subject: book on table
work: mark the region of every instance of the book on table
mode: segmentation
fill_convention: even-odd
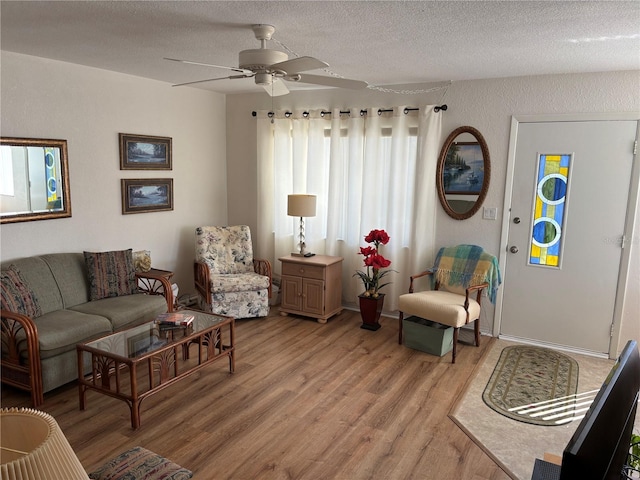
[[[165,328],[171,328],[188,327],[192,323],[194,319],[194,315],[186,313],[178,312],[167,312],[169,313],[164,313],[157,316],[155,321],[160,327]]]

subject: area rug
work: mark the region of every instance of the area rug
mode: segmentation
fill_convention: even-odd
[[[575,416],[574,412],[576,403],[575,398],[578,382],[578,363],[572,358],[552,349],[526,345],[513,345],[504,348],[482,395],[484,402],[495,411],[514,420],[537,425],[556,426]]]
[[[500,339],[487,339],[492,343],[470,378],[465,390],[457,399],[448,416],[491,458],[513,479],[522,480],[530,480],[536,458],[543,458],[545,453],[560,455],[580,422],[576,421],[554,427],[550,427],[518,422],[498,413],[487,406],[483,400],[482,395],[504,348],[508,346],[521,344]],[[578,362],[580,372],[577,391],[581,393],[600,388],[615,361],[567,352],[562,352]],[[640,421],[640,414],[636,419],[636,432]]]

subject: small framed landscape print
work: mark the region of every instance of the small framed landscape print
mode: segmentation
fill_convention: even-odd
[[[165,178],[163,179],[121,179],[122,195],[122,213],[126,214],[167,211],[173,210],[173,178]]]
[[[120,170],[172,170],[172,139],[169,137],[147,136],[119,133],[120,149]]]
[[[444,164],[443,179],[445,194],[472,195],[479,195],[484,182],[484,162],[483,153],[480,144],[476,142],[456,142],[452,144],[447,152]]]

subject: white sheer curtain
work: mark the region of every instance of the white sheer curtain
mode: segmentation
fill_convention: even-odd
[[[376,115],[377,107],[366,108],[370,114],[360,116],[358,110],[351,109],[352,115],[341,114],[338,109],[323,117],[320,110],[312,111],[305,117],[302,111],[293,112],[288,118],[283,112],[276,112],[272,120],[265,111],[258,113],[258,231],[254,242],[261,257],[271,258],[276,273],[280,272],[279,257],[296,250],[299,219],[287,217],[287,195],[293,193],[317,194],[317,215],[304,220],[307,250],[319,254],[343,256],[343,303],[354,305],[363,288],[360,280],[352,275],[363,266],[363,257],[358,255],[359,247],[365,246],[364,237],[371,229],[385,229],[391,240],[380,252],[392,262],[391,267],[395,272],[386,277],[393,283],[384,288],[386,312],[397,310],[397,297],[408,290],[408,276],[430,266],[434,255],[435,213],[436,199],[435,176],[441,130],[441,113],[433,112],[433,106],[420,107],[418,114],[404,114],[404,107],[396,107],[391,115]]]

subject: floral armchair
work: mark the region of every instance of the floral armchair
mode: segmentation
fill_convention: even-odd
[[[270,261],[262,259],[254,259],[250,230],[247,225],[222,227],[208,226],[196,228],[194,275],[196,289],[201,307],[214,313],[240,318],[263,317],[269,315],[269,299],[271,295],[271,286],[272,274]]]

